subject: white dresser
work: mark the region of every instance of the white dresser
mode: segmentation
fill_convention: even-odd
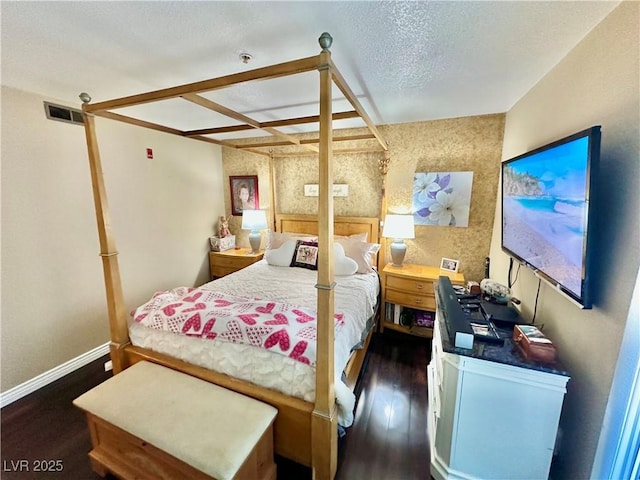
[[[437,310],[432,347],[432,359],[428,367],[429,405],[428,428],[431,452],[431,474],[436,480],[449,479],[531,480],[548,478],[566,386],[569,379],[567,375],[507,364],[485,359],[476,351],[468,356],[460,350],[453,349],[449,342],[442,311]],[[505,351],[511,347],[505,344]]]

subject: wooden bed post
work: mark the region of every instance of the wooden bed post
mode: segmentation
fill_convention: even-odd
[[[379,162],[379,166],[382,177],[382,182],[380,219],[378,236],[381,247],[378,257],[378,271],[382,270],[386,264],[386,255],[387,250],[386,248],[388,243],[382,235],[382,227],[387,211],[387,176],[390,160],[390,154],[388,150],[384,150],[384,157]]]
[[[317,350],[315,404],[311,420],[312,444],[312,459],[313,479],[318,480],[333,480],[337,467],[337,417],[334,386],[334,315],[333,246],[333,203],[332,186],[333,182],[332,147],[332,73],[330,65],[331,55],[329,49],[332,43],[332,37],[325,31],[318,40],[322,49],[319,62],[320,94],[319,170],[318,229],[319,258],[317,282]]]
[[[100,255],[102,259],[110,329],[110,353],[113,364],[113,373],[118,373],[126,367],[123,347],[129,343],[127,319],[128,315],[123,295],[115,242],[112,233],[105,186],[95,128],[95,116],[84,111],[84,109],[90,100],[89,94],[84,93],[79,96],[83,101],[83,115],[87,145],[94,201],[100,245]]]
[[[270,202],[270,229],[275,232],[276,230],[276,217],[277,207],[276,209],[275,173],[274,154],[273,149],[270,149],[269,156],[269,180],[270,188],[269,192]]]

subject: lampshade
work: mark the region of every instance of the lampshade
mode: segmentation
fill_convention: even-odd
[[[252,249],[251,253],[258,253],[262,238],[258,230],[267,228],[266,212],[263,210],[243,210],[241,228],[247,230],[251,230],[249,237],[249,242]]]
[[[405,256],[407,247],[403,240],[406,238],[415,238],[414,222],[413,215],[386,214],[382,236],[389,238],[395,238],[390,248],[393,266],[397,267],[401,267]]]
[[[243,210],[242,217],[242,223],[241,228],[247,230],[255,230],[266,229],[267,225],[266,212],[263,210]]]
[[[411,239],[415,238],[414,223],[413,215],[386,214],[382,237],[401,239]]]

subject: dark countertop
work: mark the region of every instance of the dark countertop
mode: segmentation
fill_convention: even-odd
[[[494,322],[498,334],[503,340],[503,344],[482,340],[474,336],[473,349],[456,348],[450,339],[449,332],[450,326],[447,321],[446,312],[438,306],[438,313],[437,317],[442,335],[442,347],[445,352],[514,366],[569,377],[568,373],[558,361],[551,364],[533,361],[526,359],[520,349],[512,339],[514,323]]]

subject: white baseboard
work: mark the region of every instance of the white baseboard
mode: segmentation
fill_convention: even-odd
[[[59,379],[68,374],[109,353],[109,344],[108,342],[64,363],[29,380],[0,394],[0,408],[5,406]]]

